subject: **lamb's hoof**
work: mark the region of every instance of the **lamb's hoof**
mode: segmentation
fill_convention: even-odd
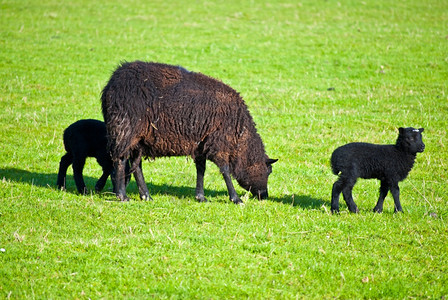
[[[339,214],[339,209],[331,209],[331,213],[334,214]]]
[[[401,209],[395,209],[394,212],[397,213],[403,213],[403,210]]]
[[[359,209],[356,207],[353,209],[349,209],[351,213],[358,214],[359,213]]]
[[[203,202],[208,202],[208,201],[205,197],[204,195],[196,195],[195,198],[197,201],[202,203]]]
[[[384,211],[382,210],[384,209],[380,208],[375,207],[373,210],[373,212],[377,213],[381,213]]]

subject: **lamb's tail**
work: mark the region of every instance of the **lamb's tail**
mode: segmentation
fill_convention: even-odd
[[[340,171],[336,166],[332,165],[332,171],[334,175],[338,175]]]
[[[330,161],[333,174],[336,175],[338,175],[340,172],[340,167],[339,169],[338,165],[336,161],[336,158],[334,154],[334,152],[331,157],[331,161]]]

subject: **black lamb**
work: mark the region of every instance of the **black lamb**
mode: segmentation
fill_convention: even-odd
[[[383,202],[389,190],[390,190],[394,199],[395,208],[395,212],[401,212],[402,209],[399,198],[399,188],[398,183],[406,178],[413,166],[417,152],[424,152],[425,146],[422,140],[422,133],[425,129],[405,128],[400,127],[398,137],[395,145],[380,145],[364,143],[350,143],[336,149],[331,156],[331,164],[333,173],[340,176],[334,184],[332,189],[331,210],[334,213],[339,212],[339,196],[341,191],[350,212],[358,213],[358,209],[352,197],[352,190],[358,178],[370,179],[375,178],[381,180],[381,185],[379,191],[379,199],[373,211],[379,213],[383,212]]]
[[[196,165],[197,176],[196,187],[196,200],[205,201],[203,183],[207,160],[214,162],[219,168],[224,178],[231,200],[235,203],[242,203],[235,190],[231,179],[232,175],[241,186],[262,200],[268,196],[267,181],[272,169],[271,165],[275,162],[266,155],[263,143],[256,130],[254,122],[241,96],[232,88],[217,80],[199,73],[191,72],[179,66],[136,61],[120,65],[114,72],[102,92],[102,110],[108,133],[108,146],[116,169],[117,197],[123,201],[129,200],[123,183],[124,163],[128,157],[137,157],[192,156]],[[137,166],[134,173],[141,199],[151,199],[141,171]]]
[[[95,191],[98,192],[104,188],[108,176],[112,174],[114,170],[112,161],[109,153],[107,150],[107,144],[106,127],[104,123],[100,121],[91,119],[86,119],[75,122],[65,129],[63,136],[64,147],[67,152],[61,159],[60,162],[57,183],[58,189],[65,189],[66,177],[66,173],[69,166],[73,164],[73,174],[77,189],[80,194],[87,194],[87,189],[83,179],[83,170],[87,157],[94,157],[102,168],[103,173],[95,185]],[[130,175],[126,174],[126,183],[129,182]],[[114,176],[112,175],[111,177],[114,187]],[[129,171],[129,167],[127,163],[127,171]]]

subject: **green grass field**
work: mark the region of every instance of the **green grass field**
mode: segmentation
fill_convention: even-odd
[[[97,1],[1,0],[0,11],[0,298],[22,299],[175,298],[221,299],[226,298],[284,299],[305,298],[423,298],[444,299],[448,298],[448,153],[447,149],[448,105],[448,2],[439,0],[377,1],[203,1]],[[205,180],[207,204],[194,201],[195,166],[190,158],[163,158],[143,163],[144,175],[154,201],[140,202],[134,179],[127,190],[133,200],[127,203],[116,202],[109,181],[103,194],[77,195],[70,167],[66,193],[55,188],[60,157],[64,154],[62,135],[64,128],[76,120],[86,118],[102,119],[99,94],[119,62],[139,59],[174,64],[218,78],[241,93],[248,106],[270,157],[279,159],[269,180],[269,201],[254,200],[240,187],[236,188],[246,205],[238,207],[229,201],[225,184],[216,166],[209,162]],[[360,180],[353,191],[360,214],[349,214],[342,200],[340,215],[330,214],[330,190],[336,178],[330,171],[329,158],[334,148],[352,141],[394,144],[399,126],[424,127],[425,152],[418,155],[412,172],[400,185],[404,214],[394,214],[392,196],[387,196],[383,214],[371,213],[378,196],[379,181]],[[88,187],[92,189],[102,171],[92,158],[83,171]]]

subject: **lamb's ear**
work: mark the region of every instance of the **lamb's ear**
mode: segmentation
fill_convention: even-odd
[[[404,129],[405,128],[401,127],[399,129],[399,134],[403,134],[404,133]]]
[[[266,161],[267,166],[268,165],[271,165],[279,160],[277,159],[272,159],[268,158]]]
[[[424,128],[419,128],[420,133],[424,131]]]

